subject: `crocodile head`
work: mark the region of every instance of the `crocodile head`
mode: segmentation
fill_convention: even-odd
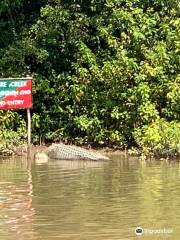
[[[48,155],[44,152],[37,152],[36,154],[35,152],[34,158],[35,162],[40,164],[45,163],[49,162],[48,161]]]

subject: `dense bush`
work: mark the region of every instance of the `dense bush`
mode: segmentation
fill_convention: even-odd
[[[21,76],[32,75],[34,80],[33,85],[34,100],[33,117],[33,136],[34,142],[44,141],[71,140],[83,143],[89,142],[98,144],[123,146],[128,145],[147,144],[144,140],[139,137],[148,136],[144,129],[152,129],[152,124],[157,123],[162,117],[167,122],[180,121],[180,77],[179,73],[180,57],[180,20],[179,15],[180,9],[179,0],[167,1],[163,0],[149,1],[140,0],[136,1],[129,0],[71,1],[59,0],[45,1],[30,1],[16,0],[16,4],[6,0],[1,8],[1,17],[0,28],[1,32],[0,43],[0,77]]]
[[[180,123],[176,122],[168,122],[163,119],[161,119],[147,126],[144,126],[140,129],[135,129],[134,134],[135,139],[138,144],[142,149],[142,151],[145,155],[160,156],[166,156],[164,157],[171,156],[169,157],[178,156],[179,153],[180,155]]]
[[[21,145],[26,142],[27,135],[26,132],[26,124],[25,122],[17,113],[8,111],[6,112],[4,112],[0,111],[0,154],[12,154],[17,146]]]

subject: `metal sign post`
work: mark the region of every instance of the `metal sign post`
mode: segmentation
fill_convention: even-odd
[[[30,109],[27,109],[27,116],[28,126],[27,130],[28,136],[28,148],[30,151],[31,143],[31,116]]]

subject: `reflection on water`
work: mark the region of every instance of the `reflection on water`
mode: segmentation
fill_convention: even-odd
[[[23,162],[11,160],[1,160],[0,165],[0,225],[0,239],[13,239],[15,236],[18,239],[29,239],[33,239],[33,220],[34,210],[32,206],[32,194],[33,190],[32,179],[31,171],[26,168]]]
[[[54,161],[52,160],[45,164],[37,165],[34,163],[28,165],[26,159],[4,160],[0,160],[0,239],[7,240],[11,240],[15,238],[19,240],[54,240],[58,239],[69,240],[89,240],[94,239],[98,240],[131,239],[179,239],[180,231],[180,167],[178,162],[142,161],[138,159],[127,159],[123,156],[113,156],[111,161],[107,162],[75,161]],[[140,236],[136,236],[135,228],[139,226],[150,231]],[[154,229],[170,229],[171,233],[149,233]]]

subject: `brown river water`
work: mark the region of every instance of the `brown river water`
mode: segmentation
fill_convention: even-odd
[[[180,163],[176,161],[143,161],[137,158],[126,158],[124,155],[111,156],[111,161],[105,162],[71,161],[57,161],[51,160],[47,163],[39,165],[21,158],[13,159],[0,160],[0,240],[100,240],[157,239],[180,239]],[[138,227],[142,227],[137,230],[134,230]]]

